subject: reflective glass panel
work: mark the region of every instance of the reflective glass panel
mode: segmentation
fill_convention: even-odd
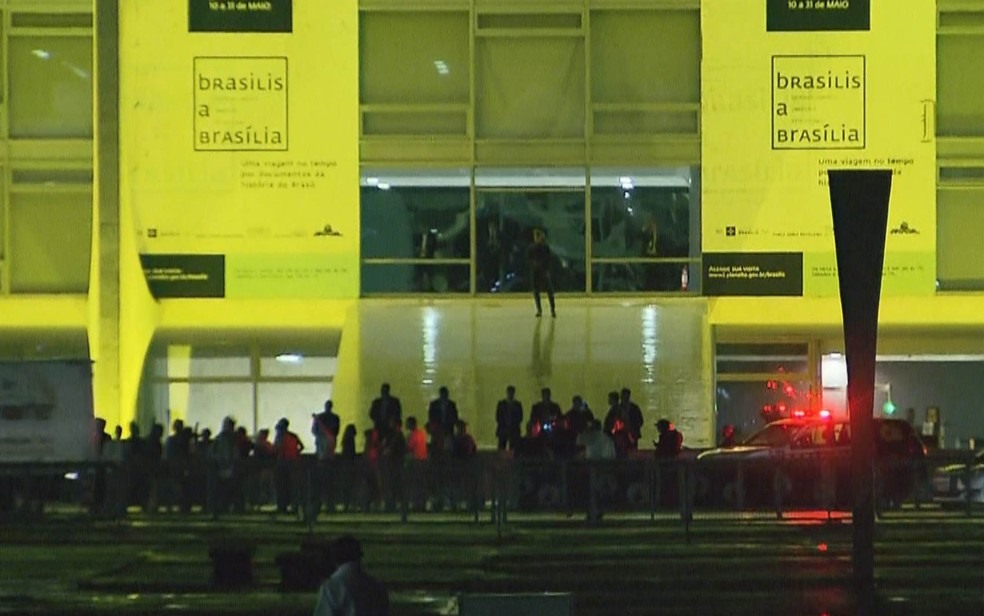
[[[10,137],[18,138],[93,138],[93,124],[92,39],[88,37],[52,36],[18,36],[9,38]]]
[[[776,380],[772,381],[737,382],[722,382],[717,385],[717,425],[718,437],[726,424],[736,428],[736,439],[741,442],[769,423],[779,419],[814,413],[818,410],[819,402],[812,399],[808,382],[790,382]]]
[[[362,290],[363,294],[385,293],[469,293],[469,265],[465,264],[436,265],[424,264],[362,264]]]
[[[245,426],[252,434],[253,422],[253,387],[250,381],[234,383],[192,382],[187,384],[170,384],[170,404],[172,409],[180,409],[182,405],[186,405],[186,425],[196,428],[199,432],[207,427],[214,436],[220,430],[223,417],[230,416],[236,420],[237,425]],[[183,393],[186,397],[182,400],[178,393]]]
[[[265,428],[270,429],[270,439],[274,438],[275,426],[281,418],[287,418],[289,422],[289,429],[296,434],[304,445],[307,453],[314,453],[314,440],[311,432],[312,414],[322,411],[325,400],[331,399],[332,387],[330,382],[269,383],[261,382],[258,387],[258,413],[257,430]],[[350,409],[336,409],[341,414],[349,418]]]
[[[584,292],[585,288],[585,241],[584,194],[581,190],[571,191],[482,191],[477,196],[476,213],[477,269],[477,292],[523,292],[531,290],[528,253],[533,241],[533,231],[538,228],[544,230],[552,255],[551,275],[556,291]]]
[[[593,280],[593,290],[597,292],[626,293],[651,291],[656,292],[690,292],[690,267],[688,263],[680,263],[595,263],[592,268]]]
[[[647,257],[661,258],[674,257],[688,257],[690,252],[690,188],[685,186],[638,186],[627,180],[622,187],[592,186],[591,212],[592,218],[592,247],[593,257],[626,257],[630,258]]]
[[[362,258],[468,258],[470,254],[469,178],[457,169],[443,174],[435,172],[417,174],[405,171],[401,173],[367,169],[363,171],[361,198]]]

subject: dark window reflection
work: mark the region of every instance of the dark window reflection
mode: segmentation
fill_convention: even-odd
[[[771,386],[768,382],[757,381],[753,382],[723,382],[718,384],[716,399],[718,437],[724,425],[735,426],[737,439],[740,442],[772,421],[793,416],[799,411],[805,411],[816,406],[812,401],[809,382],[777,382],[778,386]]]
[[[469,213],[469,189],[465,187],[393,187],[387,191],[375,187],[364,187],[361,192],[362,258],[468,258],[470,254]]]
[[[477,274],[477,292],[525,292],[531,290],[530,275],[526,254],[533,240],[533,229],[540,228],[546,232],[546,240],[554,255],[552,278],[557,291],[583,292],[585,288],[585,238],[584,195],[583,191],[569,192],[526,191],[522,192],[482,192],[478,193],[476,208]]]
[[[362,294],[387,293],[469,293],[469,268],[467,264],[455,265],[382,264],[362,264]]]
[[[616,187],[593,187],[591,208],[592,222],[592,251],[594,257],[607,258],[633,258],[648,257],[653,258],[688,257],[690,248],[690,208],[689,187],[637,187],[628,190]]]
[[[594,263],[593,268],[593,290],[600,292],[641,292],[645,291],[660,292],[690,292],[690,267],[686,262],[678,263]]]

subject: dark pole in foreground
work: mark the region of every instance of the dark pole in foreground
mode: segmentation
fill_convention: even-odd
[[[853,570],[860,616],[869,616],[874,613],[874,454],[873,411],[878,313],[892,175],[891,170],[828,170],[845,341],[845,354],[848,378],[848,409],[850,416],[851,446],[851,463],[853,482]]]

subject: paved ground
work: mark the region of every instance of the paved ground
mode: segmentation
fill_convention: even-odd
[[[772,514],[698,514],[688,534],[675,516],[608,516],[598,528],[587,528],[582,520],[555,515],[513,515],[502,530],[485,520],[476,525],[468,516],[425,514],[404,525],[385,515],[341,515],[317,523],[313,533],[326,538],[350,531],[363,540],[369,569],[389,585],[396,615],[455,614],[458,593],[555,591],[573,593],[578,616],[620,614],[845,616],[854,612],[849,580],[851,528],[846,520],[827,521],[823,514],[792,516],[780,522]],[[216,522],[197,516],[134,516],[124,523],[96,522],[69,514],[49,516],[44,522],[0,525],[0,613],[31,614],[310,614],[314,594],[280,592],[276,554],[297,549],[309,530],[296,522],[260,513]],[[877,576],[883,614],[928,615],[952,614],[984,616],[984,518],[929,510],[886,514],[877,525]],[[255,587],[240,592],[215,592],[208,587],[211,567],[206,551],[209,543],[240,540],[255,543]]]

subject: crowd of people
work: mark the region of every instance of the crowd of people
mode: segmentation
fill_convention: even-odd
[[[260,429],[253,437],[231,417],[226,417],[215,435],[207,428],[197,431],[176,418],[167,437],[162,424],[155,423],[145,437],[136,422],[131,423],[129,438],[123,439],[120,425],[111,437],[103,419],[97,419],[97,449],[101,458],[121,461],[122,481],[117,476],[115,501],[152,508],[165,507],[187,512],[195,505],[216,515],[232,510],[241,511],[271,499],[282,514],[298,510],[301,492],[312,489],[320,497],[330,483],[334,499],[352,502],[355,489],[363,491],[356,500],[389,508],[404,497],[404,467],[430,462],[462,462],[472,459],[479,449],[447,387],[440,387],[437,397],[429,403],[424,422],[411,415],[404,419],[401,401],[385,382],[368,410],[371,426],[363,432],[363,451],[357,452],[355,424],[342,425],[331,400],[326,401],[322,411],[312,415],[313,458],[317,461],[313,478],[305,475],[300,463],[305,446],[285,417],[276,423],[272,440],[268,429]],[[566,413],[553,399],[550,388],[543,388],[527,417],[513,385],[509,385],[495,409],[497,447],[501,455],[518,458],[567,460],[577,458],[597,460],[639,457],[644,419],[628,388],[608,394],[608,407],[603,417],[597,417],[582,396],[574,395]],[[667,419],[656,421],[655,456],[673,458],[682,450],[683,437]],[[106,502],[107,482],[97,480],[95,502]],[[359,458],[358,474],[353,462]]]

